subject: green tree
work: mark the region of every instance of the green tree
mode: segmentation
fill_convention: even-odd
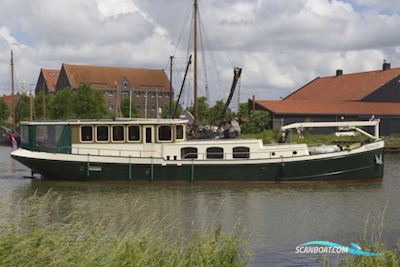
[[[130,104],[132,105],[131,110],[131,117],[133,118],[138,117],[138,113],[135,107],[134,103],[130,103],[130,97],[124,97],[121,102],[121,112],[123,117],[129,117]]]
[[[161,114],[161,118],[169,118],[169,100],[167,103],[163,105]],[[177,108],[177,110],[175,116],[177,119],[182,113],[183,109],[181,105],[179,104]],[[172,113],[174,113],[174,110],[176,106],[176,102],[174,99],[172,102]]]
[[[94,90],[89,87],[91,86],[86,85],[82,85],[77,89],[75,101],[73,105],[75,114],[76,114],[82,119],[96,119],[105,118],[108,114],[104,99],[103,92],[98,90]]]
[[[73,92],[69,89],[68,88],[64,88],[63,90],[57,92],[55,96],[51,97],[48,104],[49,112],[49,117],[52,119],[69,119],[78,118],[78,117],[74,110],[74,102],[76,101],[76,97]]]
[[[268,112],[259,110],[255,110],[255,111],[250,112],[248,120],[241,128],[242,133],[258,133],[263,131],[269,128],[271,122],[271,118]]]
[[[45,95],[44,97],[44,92],[42,91],[35,95],[34,102],[34,118],[37,119],[44,119],[48,118],[49,110],[50,95]],[[43,108],[44,106],[46,110],[45,114],[44,115]]]
[[[239,118],[248,118],[249,114],[248,103],[246,102],[244,103],[240,103],[239,107],[239,111],[238,109],[236,116]]]
[[[26,94],[22,94],[20,97],[16,106],[16,120],[17,122],[30,119],[30,98]]]
[[[0,122],[4,122],[8,120],[7,119],[10,117],[11,111],[10,113],[10,109],[6,103],[3,99],[0,99]]]
[[[223,100],[219,100],[215,102],[215,105],[208,109],[208,117],[207,115],[208,123],[206,124],[218,125],[219,123],[221,113],[224,107],[224,102]],[[228,120],[231,118],[231,112],[229,108],[228,109],[225,114],[225,119]]]
[[[210,124],[210,123],[208,119],[209,108],[207,102],[207,98],[205,97],[202,97],[198,98],[198,107],[199,117],[199,121],[201,125],[205,125]],[[194,106],[190,106],[189,110],[194,116]]]

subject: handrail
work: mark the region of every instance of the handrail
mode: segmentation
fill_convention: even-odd
[[[163,157],[160,152],[153,150],[142,150],[122,149],[116,149],[100,148],[80,147],[74,147],[76,148],[71,148],[71,154],[78,155],[86,155],[89,153],[80,153],[80,150],[92,150],[96,151],[97,156],[102,156],[100,152],[101,151],[109,151],[118,152],[118,156],[120,157],[124,157],[126,156],[122,156],[122,152],[132,152],[139,153],[139,157],[142,158],[144,153],[145,154],[150,153],[154,155],[154,154],[160,158],[164,158]],[[72,149],[73,150],[76,149],[77,151],[77,153],[72,153]]]
[[[286,131],[291,129],[312,128],[320,128],[337,127],[349,129],[354,129],[363,134],[373,139],[378,140],[380,139],[379,134],[379,125],[380,121],[378,118],[377,120],[365,121],[351,121],[329,122],[304,122],[294,123],[287,125],[281,127],[281,132],[284,137],[285,130]],[[369,134],[364,131],[359,131],[357,127],[364,127],[362,126],[369,127],[374,127],[374,135]]]

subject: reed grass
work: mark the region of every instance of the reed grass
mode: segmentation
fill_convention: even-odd
[[[389,248],[382,238],[384,226],[384,218],[387,205],[386,205],[381,214],[376,217],[372,217],[368,214],[364,224],[364,228],[360,242],[361,247],[363,251],[368,251],[372,252],[383,253],[383,256],[361,256],[347,255],[337,264],[341,267],[400,267],[400,239],[394,247]],[[325,257],[322,264],[326,267],[334,266],[330,262],[329,258]]]
[[[220,227],[211,227],[206,231],[194,231],[186,233],[180,229],[179,224],[169,224],[155,215],[144,218],[137,205],[133,204],[130,210],[137,210],[138,212],[122,212],[118,214],[103,213],[99,206],[99,216],[93,216],[91,208],[80,208],[68,209],[68,201],[64,201],[63,196],[52,192],[48,193],[42,196],[34,195],[23,198],[16,202],[10,201],[3,201],[0,206],[0,266],[129,266],[245,266],[251,254],[245,242],[236,235],[223,233]]]

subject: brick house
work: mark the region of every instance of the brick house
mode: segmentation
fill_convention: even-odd
[[[273,128],[277,129],[284,125],[296,122],[304,122],[305,120],[316,121],[369,120],[372,116],[381,120],[380,128],[382,135],[389,135],[393,133],[400,133],[400,68],[390,68],[390,63],[384,62],[382,70],[347,74],[343,74],[343,70],[337,70],[335,76],[323,77],[318,77],[286,97],[280,101],[274,100],[249,100],[249,106],[256,109],[269,111],[272,117]]]
[[[81,65],[63,64],[55,87],[56,92],[65,88],[77,89],[79,86],[84,84],[88,85],[93,89],[104,91],[106,105],[110,111],[116,111],[117,107],[117,98],[121,101],[124,97],[128,97],[132,92],[132,103],[138,112],[140,117],[157,118],[160,114],[161,108],[167,103],[169,103],[170,91],[169,81],[164,70],[133,68],[125,68]]]
[[[40,71],[39,77],[36,86],[35,90],[35,94],[37,94],[44,90],[46,94],[50,94],[54,95],[56,91],[55,89],[56,85],[59,75],[60,71],[59,70],[51,69],[43,69],[43,67]]]

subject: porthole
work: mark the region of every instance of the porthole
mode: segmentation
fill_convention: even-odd
[[[197,159],[198,155],[197,148],[193,147],[186,147],[181,149],[181,158],[184,159]]]
[[[233,158],[249,158],[250,156],[250,151],[248,147],[234,147],[233,150]]]
[[[223,159],[224,157],[224,153],[223,148],[217,147],[209,147],[211,148],[207,148],[207,159]]]

